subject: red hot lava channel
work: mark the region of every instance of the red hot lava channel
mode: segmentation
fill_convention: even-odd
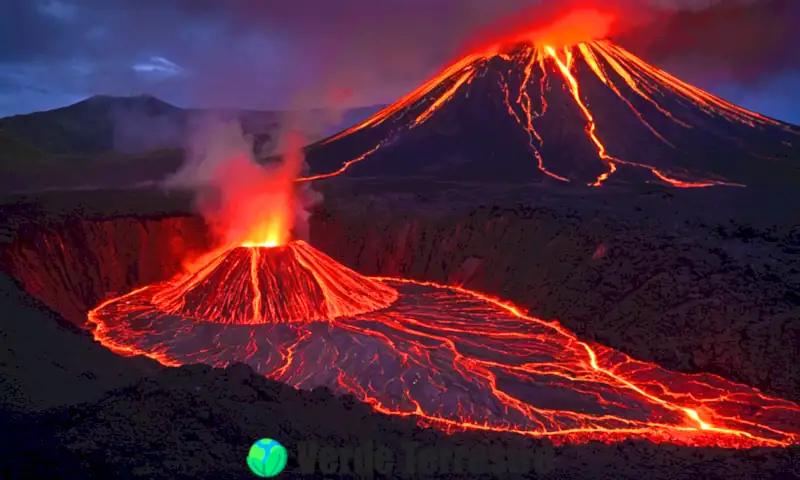
[[[611,442],[632,438],[696,446],[750,447],[791,445],[800,440],[800,407],[788,401],[769,397],[750,387],[708,374],[691,375],[671,372],[600,345],[583,341],[557,323],[529,316],[511,304],[466,289],[404,279],[363,277],[303,242],[295,240],[279,247],[241,246],[221,252],[203,267],[169,282],[150,285],[104,303],[88,313],[97,341],[122,355],[145,355],[171,367],[194,362],[222,367],[234,362],[245,362],[265,376],[304,389],[325,386],[340,394],[351,394],[385,414],[417,418],[420,424],[446,430],[492,430],[547,437],[556,443],[596,440]]]

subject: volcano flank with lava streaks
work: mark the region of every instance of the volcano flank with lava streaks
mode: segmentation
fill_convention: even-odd
[[[168,314],[220,323],[241,324],[286,323],[328,320],[343,316],[352,316],[386,307],[396,299],[397,295],[393,289],[379,282],[359,276],[302,241],[296,241],[280,246],[240,246],[224,252],[198,271],[164,287],[153,296],[153,301],[161,311]]]
[[[743,186],[771,181],[800,181],[799,129],[739,107],[680,80],[646,62],[602,36],[609,16],[593,11],[577,11],[544,30],[512,36],[460,58],[423,85],[364,122],[309,148],[307,156],[313,172],[306,180],[343,175],[352,177],[399,176],[456,181],[493,181],[503,183],[535,183],[540,181],[596,186],[617,182],[656,182],[679,187]]]

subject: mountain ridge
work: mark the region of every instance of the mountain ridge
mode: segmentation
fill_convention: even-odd
[[[69,105],[49,110],[0,118],[1,129],[41,150],[51,154],[66,155],[91,155],[113,151],[136,154],[158,149],[183,147],[189,122],[204,115],[213,115],[241,121],[244,132],[264,140],[280,125],[282,116],[294,113],[287,110],[265,110],[225,108],[185,108],[176,106],[150,94],[126,96],[95,95]],[[342,122],[326,130],[327,134],[340,130],[343,125],[356,123],[378,110],[382,106],[366,106],[343,111]]]

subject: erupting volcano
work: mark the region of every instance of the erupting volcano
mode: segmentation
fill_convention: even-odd
[[[737,186],[800,178],[796,127],[750,112],[680,80],[646,62],[604,37],[612,17],[598,12],[578,10],[548,27],[508,38],[462,57],[423,85],[369,119],[310,148],[307,154],[313,170],[307,181],[341,175],[353,177],[401,176],[439,180],[514,183],[550,182],[596,186],[617,182],[657,182],[679,187]]]

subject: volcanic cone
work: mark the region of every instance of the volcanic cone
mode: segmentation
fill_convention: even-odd
[[[680,187],[741,186],[767,182],[800,181],[800,129],[744,109],[678,79],[648,63],[609,40],[601,39],[562,47],[528,42],[493,47],[462,57],[423,85],[362,123],[310,147],[306,157],[313,170],[307,181],[340,175],[352,177],[398,177],[452,181],[515,184],[547,182],[558,185],[599,186],[611,183],[659,183]]]
[[[243,324],[287,323],[331,320],[337,317],[351,316],[380,309],[390,305],[397,297],[395,290],[382,283],[364,277],[340,264],[302,241],[294,241],[282,246],[270,247],[255,246],[249,247],[239,246],[223,252],[204,267],[194,273],[166,286],[154,296],[153,303],[164,313],[216,323]]]

